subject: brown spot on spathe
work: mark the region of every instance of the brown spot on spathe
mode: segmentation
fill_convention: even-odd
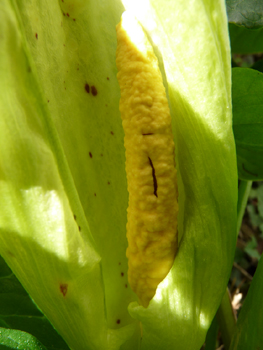
[[[68,289],[68,284],[64,283],[61,283],[60,286],[60,291],[63,295],[65,297],[67,293]]]
[[[85,87],[86,92],[89,93],[90,91],[90,89],[89,84],[86,83],[84,87]]]
[[[96,96],[98,93],[97,89],[94,85],[92,86],[91,87],[91,92],[93,96]]]

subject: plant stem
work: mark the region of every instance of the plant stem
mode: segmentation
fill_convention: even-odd
[[[231,340],[235,326],[236,322],[236,318],[232,308],[231,300],[229,292],[227,288],[220,305],[216,316],[222,336],[225,347],[226,350],[228,350],[230,346]],[[247,202],[250,191],[252,185],[252,181],[245,181],[241,180],[239,184],[238,194],[237,215],[237,236],[240,229]]]
[[[247,203],[248,197],[251,189],[252,183],[252,181],[245,181],[241,180],[239,185],[238,194],[237,214],[237,235],[238,235],[241,225],[245,210]]]
[[[207,333],[206,338],[205,346],[205,350],[215,350],[217,341],[218,327],[218,322],[216,317],[214,317],[214,318]]]
[[[232,307],[230,294],[227,288],[220,305],[216,315],[216,318],[218,322],[225,348],[227,350],[229,349],[232,337],[236,323],[236,318]]]

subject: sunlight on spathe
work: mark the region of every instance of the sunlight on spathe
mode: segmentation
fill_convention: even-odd
[[[147,46],[145,44],[145,35],[141,27],[131,13],[127,12],[124,12],[122,16],[122,26],[123,28],[126,32],[128,36],[131,41],[141,53],[146,54],[147,50]]]
[[[96,256],[93,256],[92,250],[84,241],[73,218],[73,216],[63,193],[55,190],[45,190],[40,187],[34,187],[25,190],[21,190],[23,201],[22,205],[25,209],[25,217],[27,217],[27,222],[30,223],[30,228],[20,233],[21,236],[27,236],[33,241],[40,245],[43,250],[50,252],[61,259],[61,260],[68,261],[75,258],[81,266],[84,266],[91,257],[96,261]]]
[[[149,0],[123,0],[122,2],[126,10],[130,12],[133,16],[137,18],[139,21],[143,19],[144,24],[147,29],[147,30],[151,31],[156,27],[156,23],[153,19],[152,12],[152,8],[150,3]]]
[[[167,296],[169,300],[169,307],[171,311],[178,315],[178,317],[181,317],[189,319],[192,317],[192,312],[191,308],[189,304],[187,305],[185,298],[177,288],[175,287],[171,271],[169,273],[163,281],[159,284],[155,295],[153,300],[158,303],[162,303],[166,300]]]
[[[21,234],[27,236],[37,243],[46,250],[51,251],[61,258],[67,259],[68,255],[68,251],[66,243],[66,231],[64,213],[64,209],[59,196],[55,190],[46,191],[40,187],[34,187],[25,190],[21,190],[23,201],[23,206],[26,211],[27,221],[31,223],[31,229]]]

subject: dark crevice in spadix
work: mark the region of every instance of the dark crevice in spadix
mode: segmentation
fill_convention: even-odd
[[[155,170],[151,159],[149,158],[151,157],[148,157],[152,170],[153,183],[154,191],[155,192],[153,192],[156,197],[158,197],[157,192],[158,184],[157,186],[157,181],[155,173]]]

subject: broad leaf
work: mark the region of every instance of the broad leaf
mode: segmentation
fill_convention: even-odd
[[[246,29],[248,28],[238,26],[232,23],[229,23],[229,30],[231,45],[231,52],[233,53],[244,54],[252,54],[259,53],[263,52],[263,43],[262,38],[263,32],[263,28],[261,28],[256,30]]]
[[[18,350],[18,349],[25,350],[48,350],[48,348],[44,347],[37,339],[30,334],[17,330],[8,329],[2,328],[0,326],[0,349],[3,350],[9,350],[13,349]]]
[[[263,5],[261,0],[226,0],[227,9],[228,17],[229,22],[234,23],[247,28],[253,29],[257,29],[263,27]]]
[[[2,327],[21,330],[29,333],[36,337],[48,349],[68,349],[67,345],[50,324],[46,318],[37,308],[12,272],[7,266],[1,256],[0,259],[0,326]],[[8,332],[4,334],[9,334]]]
[[[253,69],[239,68],[232,68],[232,74],[233,84],[232,88],[233,100],[233,128],[237,150],[238,170],[239,178],[246,180],[258,180],[263,179],[263,165],[262,161],[263,157],[263,121],[262,117],[263,111],[262,102],[263,74]]]

